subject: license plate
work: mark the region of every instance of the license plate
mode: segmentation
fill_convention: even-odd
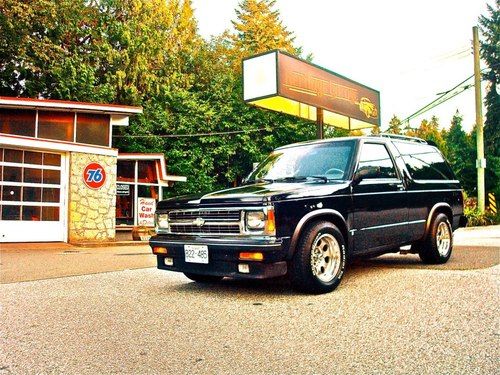
[[[184,245],[185,258],[185,262],[190,263],[196,263],[207,264],[209,263],[208,252],[208,245]]]

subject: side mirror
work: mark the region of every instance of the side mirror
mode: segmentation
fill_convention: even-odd
[[[363,179],[370,178],[377,178],[380,174],[380,168],[378,167],[369,166],[367,167],[362,167],[362,168],[355,172],[352,184],[354,186],[358,185]]]

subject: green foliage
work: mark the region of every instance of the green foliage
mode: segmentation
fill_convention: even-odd
[[[402,134],[402,130],[401,128],[402,124],[400,119],[395,115],[394,114],[389,123],[389,126],[386,132],[388,133],[395,134],[399,135]]]
[[[488,211],[481,213],[477,207],[465,207],[464,213],[468,220],[467,227],[484,226],[491,225],[495,225],[500,223],[500,216],[492,213]]]

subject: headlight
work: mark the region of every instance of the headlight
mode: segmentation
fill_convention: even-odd
[[[168,214],[157,214],[156,217],[156,226],[157,230],[159,229],[163,231],[168,231],[169,227],[169,221]]]
[[[259,230],[264,228],[265,224],[265,215],[263,211],[251,211],[246,213],[246,220],[247,228],[253,230]]]

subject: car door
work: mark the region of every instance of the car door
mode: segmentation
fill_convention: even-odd
[[[358,253],[385,247],[397,246],[405,242],[409,236],[408,229],[408,206],[406,189],[401,175],[394,165],[394,161],[384,143],[364,142],[361,146],[356,172],[368,169],[376,172],[369,175],[353,187],[352,191],[353,213],[353,224],[351,232],[354,240],[354,251]]]

